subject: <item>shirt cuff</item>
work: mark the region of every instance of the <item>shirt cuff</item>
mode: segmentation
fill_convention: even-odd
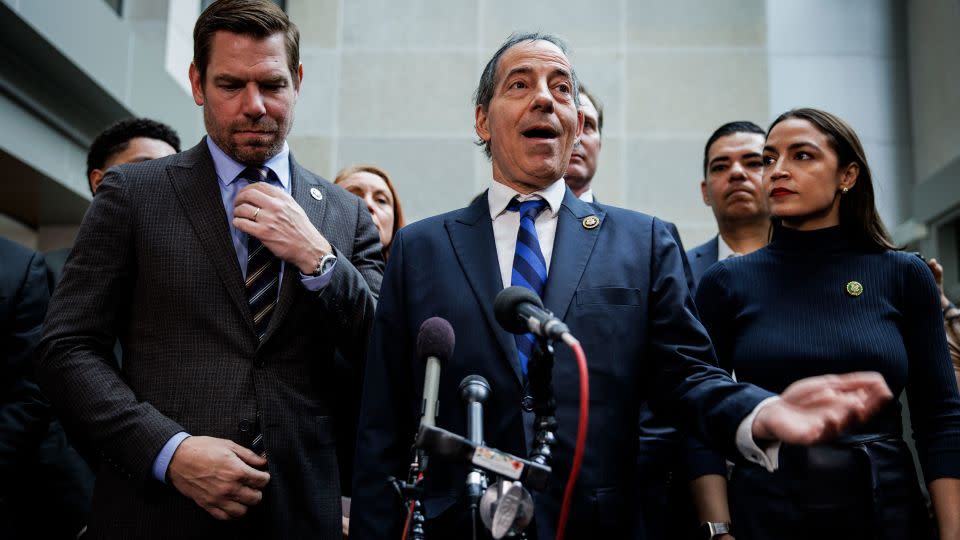
[[[763,450],[758,446],[752,435],[752,426],[756,416],[761,409],[772,401],[780,399],[777,395],[760,402],[740,424],[736,433],[736,444],[738,449],[747,460],[763,467],[770,473],[778,469],[779,450],[781,445],[781,441],[771,441]]]
[[[162,448],[155,459],[153,464],[152,471],[154,478],[161,482],[166,483],[166,475],[169,464],[175,452],[183,440],[191,436],[185,432],[178,432],[170,438],[166,444]]]
[[[302,285],[308,290],[314,292],[320,291],[328,285],[332,279],[332,274],[336,267],[337,261],[335,260],[328,270],[318,276],[314,276],[306,275],[301,272],[300,275]]]

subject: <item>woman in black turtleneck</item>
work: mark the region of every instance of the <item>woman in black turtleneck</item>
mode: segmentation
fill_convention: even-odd
[[[882,373],[895,396],[906,390],[921,467],[928,483],[942,540],[960,540],[960,403],[944,335],[936,283],[922,258],[894,249],[876,211],[870,172],[858,137],[846,123],[831,114],[812,109],[798,109],[783,114],[769,127],[764,152],[764,185],[775,221],[771,244],[752,254],[720,262],[705,274],[697,290],[697,305],[715,346],[720,365],[739,379],[779,393],[796,380],[820,374],[872,370]],[[739,540],[830,539],[927,539],[934,538],[909,451],[902,438],[899,402],[894,399],[890,406],[867,424],[840,435],[834,443],[805,448],[783,445],[779,451],[779,468],[773,474],[754,464],[736,464],[729,486],[735,537]]]

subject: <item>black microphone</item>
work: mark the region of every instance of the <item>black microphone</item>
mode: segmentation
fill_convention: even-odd
[[[466,404],[467,420],[467,437],[469,441],[477,445],[483,445],[483,403],[489,396],[491,388],[488,382],[484,377],[477,375],[469,375],[463,379],[459,386],[460,394]],[[476,507],[486,486],[486,482],[483,473],[476,468],[468,472],[466,486],[468,499],[472,507]]]
[[[448,321],[439,317],[431,317],[422,323],[417,338],[417,354],[419,358],[425,359],[426,365],[420,426],[435,426],[437,411],[441,364],[449,359],[454,349],[455,341],[454,330]]]
[[[569,333],[568,327],[550,312],[544,309],[542,301],[534,292],[525,287],[511,286],[497,294],[494,304],[494,313],[499,324],[507,331],[514,334],[524,334],[530,332],[536,335],[552,339],[563,339],[563,335]]]

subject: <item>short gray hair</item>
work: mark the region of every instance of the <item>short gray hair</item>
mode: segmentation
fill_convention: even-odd
[[[506,40],[487,63],[481,75],[480,81],[474,94],[474,104],[487,111],[494,94],[497,82],[496,78],[500,60],[507,50],[520,43],[535,41],[546,41],[556,46],[566,55],[568,51],[565,42],[555,35],[541,32],[528,32],[526,33],[514,33]],[[579,94],[579,81],[571,65],[571,74],[573,89],[574,102],[578,110],[580,105]],[[492,157],[489,141],[478,139],[475,143],[481,147],[488,158]]]

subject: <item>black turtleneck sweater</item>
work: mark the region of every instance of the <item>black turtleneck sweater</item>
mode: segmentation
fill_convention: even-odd
[[[799,231],[777,226],[769,246],[748,255],[718,262],[705,274],[697,290],[696,301],[703,322],[713,341],[721,368],[735,372],[737,379],[779,393],[797,379],[817,375],[869,370],[881,373],[896,397],[906,389],[921,465],[927,482],[943,477],[960,477],[960,401],[948,353],[937,287],[925,261],[913,254],[856,245],[840,226],[812,231]],[[896,400],[858,432],[899,429],[899,404]]]

